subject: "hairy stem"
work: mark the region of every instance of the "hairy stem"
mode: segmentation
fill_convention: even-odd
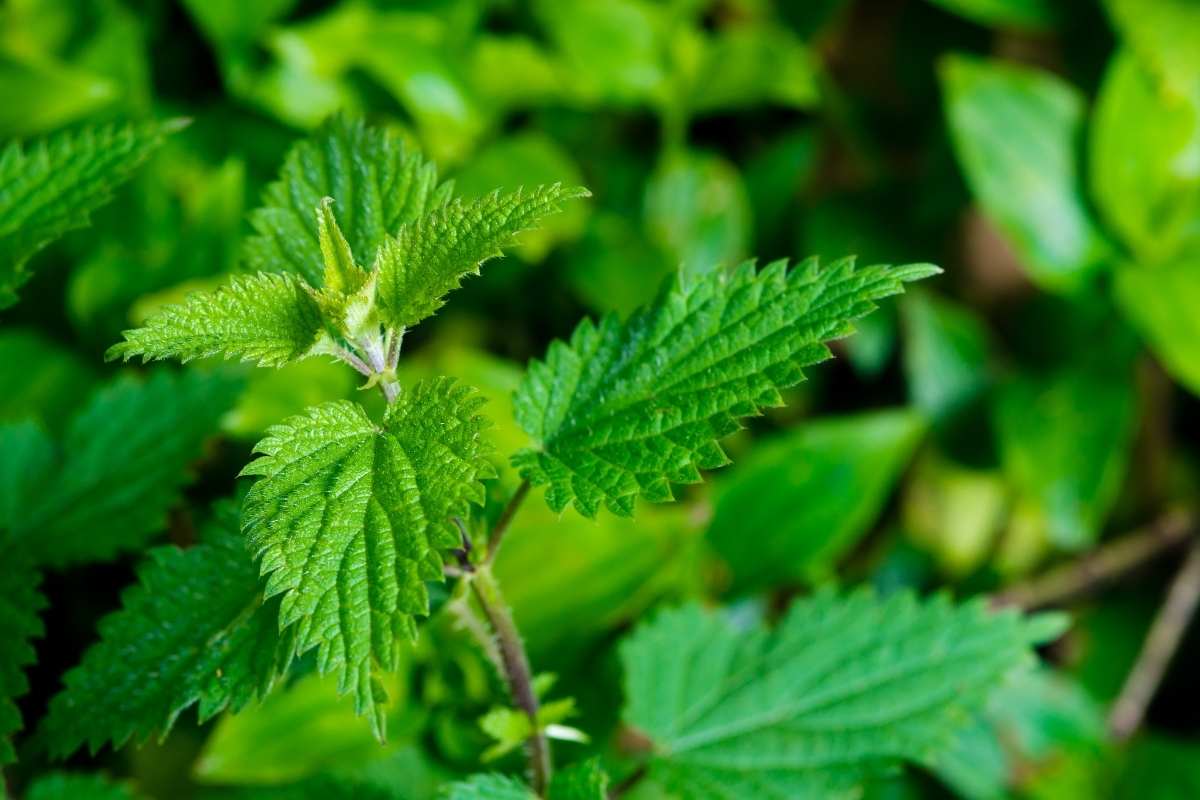
[[[363,375],[369,377],[373,375],[370,366],[363,361],[351,351],[339,346],[334,349],[332,353],[335,357],[354,368],[358,372]]]
[[[1109,721],[1110,732],[1117,740],[1127,740],[1140,726],[1147,710],[1200,603],[1200,541],[1191,546],[1183,565],[1170,585],[1167,596],[1154,621],[1135,664],[1110,712]]]
[[[484,564],[489,565],[493,562],[502,540],[516,513],[528,494],[531,486],[528,480],[523,480],[497,520],[489,538]]]
[[[525,744],[529,759],[532,787],[537,794],[543,795],[548,785],[552,769],[551,753],[548,741],[538,722],[539,703],[533,689],[532,675],[524,646],[509,609],[504,600],[489,566],[485,563],[469,579],[477,600],[494,631],[496,643],[505,678],[515,703],[529,718],[533,732]]]
[[[400,328],[393,330],[389,330],[389,336],[386,348],[386,365],[388,370],[393,371],[397,368],[402,344],[405,333],[405,328]]]
[[[1191,534],[1195,521],[1190,513],[1183,511],[1172,511],[1146,526],[1099,548],[1078,560],[1053,569],[1026,582],[1014,585],[994,596],[993,604],[997,606],[1011,605],[1030,610],[1058,605],[1104,585],[1139,567],[1186,541]]]

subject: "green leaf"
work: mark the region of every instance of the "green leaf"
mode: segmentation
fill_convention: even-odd
[[[266,694],[290,663],[295,643],[291,632],[278,630],[278,600],[263,602],[256,566],[238,529],[236,504],[228,502],[217,505],[213,522],[206,527],[200,543],[183,551],[174,546],[153,549],[139,570],[138,581],[123,594],[122,608],[99,622],[100,641],[87,650],[80,664],[64,675],[64,690],[53,699],[42,731],[55,755],[67,756],[85,744],[93,754],[107,742],[117,749],[131,739],[141,743],[157,731],[164,738],[182,711],[196,703],[201,723],[227,708],[236,711]]]
[[[561,57],[564,72],[572,78],[574,94],[582,101],[594,103],[604,101],[620,103],[646,102],[658,99],[666,89],[667,73],[663,57],[666,9],[644,0],[576,0],[567,4],[551,0],[539,0],[534,5],[535,13]]]
[[[1045,290],[1070,291],[1082,286],[1103,264],[1109,248],[1085,204],[1079,171],[1077,148],[1082,137],[1085,111],[1084,99],[1078,90],[1049,73],[1001,62],[954,56],[941,63],[941,78],[949,128],[961,168],[978,203],[1015,248],[1031,278]]]
[[[813,581],[825,576],[874,524],[926,429],[922,417],[910,411],[893,410],[813,421],[792,432],[759,442],[737,469],[718,481],[713,518],[706,536],[731,569],[734,589],[739,591],[773,585],[790,580]]]
[[[5,566],[0,572],[0,766],[14,762],[16,754],[12,744],[12,736],[22,728],[22,718],[15,702],[30,689],[25,674],[25,668],[35,662],[37,656],[30,640],[45,634],[39,613],[47,603],[38,588],[42,577],[25,553],[0,539],[0,556]],[[7,445],[4,437],[0,435],[0,445]]]
[[[333,198],[341,226],[357,264],[369,264],[385,238],[447,200],[449,186],[438,186],[436,170],[416,152],[405,146],[399,137],[383,129],[368,127],[360,120],[335,115],[311,138],[297,143],[287,155],[278,181],[268,186],[263,197],[264,205],[249,215],[256,234],[246,240],[243,250],[244,266],[251,271],[294,271],[313,287],[322,286],[323,262],[314,210],[325,197]]]
[[[990,691],[1031,660],[1031,627],[1014,612],[991,613],[983,600],[956,606],[943,597],[920,601],[905,592],[882,599],[865,590],[846,595],[823,591],[797,602],[774,630],[739,630],[725,618],[691,606],[665,612],[637,629],[620,647],[626,682],[625,720],[653,743],[650,776],[687,800],[735,797],[852,797],[863,779],[889,769],[902,760],[928,764],[950,745],[970,715],[984,708]]]
[[[296,626],[299,653],[315,648],[321,673],[337,672],[340,692],[353,692],[358,712],[367,714],[378,737],[384,734],[377,669],[394,670],[399,640],[416,636],[414,616],[429,613],[425,581],[443,579],[440,552],[462,544],[453,517],[467,517],[470,502],[483,503],[482,479],[494,476],[483,431],[486,422],[476,413],[483,400],[471,390],[444,378],[422,382],[404,391],[377,428],[361,407],[346,400],[317,406],[272,428],[255,450],[262,455],[246,467],[241,474],[260,477],[244,500],[243,525],[254,553],[261,558],[267,596],[281,595],[280,627]]]
[[[697,276],[721,266],[731,266],[746,257],[751,229],[751,211],[747,193],[737,168],[718,155],[680,152],[665,159],[648,181],[645,189],[644,214],[647,233],[663,249],[672,265],[681,267],[686,276]]]
[[[184,362],[216,355],[253,362],[260,366],[277,367],[321,352],[322,316],[317,301],[300,278],[289,274],[259,273],[255,275],[234,275],[228,284],[212,292],[193,292],[181,303],[168,306],[150,317],[144,326],[123,332],[125,341],[112,346],[105,355],[108,360],[142,357],[143,362],[176,357]]]
[[[930,450],[915,465],[907,482],[902,502],[902,526],[907,536],[924,550],[934,556],[942,570],[956,577],[965,577],[984,564],[989,557],[996,556],[996,537],[1006,519],[1011,501],[1010,488],[997,469],[975,469],[967,467]]]
[[[38,778],[32,783],[25,796],[27,800],[134,800],[141,795],[136,795],[125,785],[116,783],[101,775],[95,774],[67,773],[52,773]]]
[[[538,796],[524,784],[515,779],[497,774],[481,774],[447,786],[439,796],[439,800],[539,800]]]
[[[1196,80],[1200,73],[1200,56],[1195,45],[1200,32],[1200,6],[1188,0],[1105,0],[1104,5],[1117,31],[1142,62],[1155,73],[1159,80],[1171,85],[1177,94],[1196,90]]]
[[[687,101],[690,110],[699,113],[744,109],[770,102],[790,108],[812,108],[820,102],[819,61],[800,39],[783,26],[767,24],[728,25],[703,41],[702,60],[694,76],[689,80],[690,92]]]
[[[912,404],[935,422],[946,422],[962,412],[989,386],[989,346],[987,328],[971,311],[950,301],[925,292],[912,292],[900,305],[905,334],[903,353],[904,371]]]
[[[1200,84],[1189,87],[1189,91],[1177,94],[1138,61],[1127,49],[1115,53],[1101,87],[1092,127],[1090,155],[1092,189],[1098,206],[1107,221],[1142,262],[1158,262],[1172,256],[1182,243],[1200,233],[1200,161],[1195,155],[1200,149]]]
[[[45,54],[31,54],[12,52],[6,47],[0,54],[0,95],[7,100],[0,110],[0,136],[40,134],[77,122],[113,104],[119,98],[119,89],[113,80],[90,70],[77,68]],[[29,14],[47,14],[46,5],[29,7]],[[6,19],[6,29],[20,12],[12,9]]]
[[[72,133],[62,133],[31,143],[26,149],[16,142],[9,143],[0,154],[0,239],[0,309],[9,306],[17,301],[16,291],[29,277],[24,265],[37,252],[66,233],[89,224],[91,213],[111,199],[112,193],[162,142],[164,135],[178,128],[178,123],[152,123],[148,124],[88,128]]]
[[[602,503],[616,514],[631,516],[637,496],[656,502],[671,500],[670,483],[698,483],[701,469],[713,469],[728,462],[716,440],[738,429],[737,419],[783,403],[779,391],[803,380],[802,368],[830,357],[824,342],[851,334],[853,321],[875,309],[874,300],[901,292],[903,283],[939,273],[937,268],[926,264],[856,268],[851,258],[821,268],[814,257],[789,270],[785,261],[774,262],[759,272],[750,261],[729,272],[717,271],[690,283],[678,278],[658,302],[622,322],[613,314],[596,324],[587,319],[577,327],[569,343],[552,342],[545,361],[531,363],[514,402],[518,422],[537,444],[514,455],[514,463],[534,485],[549,484],[545,500],[557,512],[572,503],[585,516],[594,517]]]
[[[558,211],[563,200],[590,195],[586,190],[553,184],[528,191],[519,190],[503,194],[497,191],[477,200],[466,202],[456,199],[401,227],[396,236],[385,238],[373,268],[377,275],[380,315],[385,322],[398,328],[409,327],[431,315],[444,304],[444,295],[460,286],[462,278],[469,274],[477,274],[482,263],[502,254],[503,248],[512,245],[520,233],[537,225],[542,218]]]
[[[1002,800],[1011,796],[1009,786],[1019,784],[1022,770],[1068,752],[1083,750],[1099,752],[1106,740],[1105,722],[1101,707],[1077,683],[1048,669],[1038,669],[1022,673],[995,691],[984,710],[960,732],[953,745],[939,754],[933,769],[958,795],[968,800]]]
[[[1060,548],[1078,550],[1093,545],[1117,497],[1126,470],[1136,418],[1133,374],[1127,360],[1114,353],[1109,355],[1120,363],[1099,368],[1076,368],[1053,376],[1016,378],[1001,388],[996,401],[995,420],[1004,473],[1018,494],[1018,501],[1037,511],[1049,540]]]
[[[1040,31],[1051,27],[1056,18],[1054,4],[1049,0],[930,0],[931,3],[982,25],[1036,31]]]
[[[226,376],[193,372],[175,374],[160,371],[144,381],[129,376],[118,379],[96,393],[70,424],[57,463],[49,467],[37,491],[29,493],[20,509],[13,510],[12,532],[28,546],[39,561],[55,567],[109,558],[119,551],[138,548],[164,527],[168,510],[174,505],[188,476],[188,467],[200,454],[203,443],[217,430],[219,420],[233,403],[240,384]]]
[[[48,479],[55,460],[54,444],[38,424],[27,421],[0,426],[0,542],[4,540],[17,531],[21,521]]]
[[[1195,345],[1200,339],[1200,316],[1195,312],[1200,306],[1200,257],[1188,256],[1160,266],[1125,264],[1118,266],[1115,285],[1117,303],[1171,376],[1194,394],[1200,395],[1200,349]]]
[[[600,766],[598,759],[592,758],[555,772],[548,789],[548,800],[605,800],[608,796],[609,778]]]

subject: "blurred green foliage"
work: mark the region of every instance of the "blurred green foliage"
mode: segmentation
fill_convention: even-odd
[[[735,464],[667,506],[639,507],[637,518],[558,516],[536,496],[517,517],[496,567],[536,668],[558,676],[549,697],[575,700],[564,723],[590,738],[554,744],[565,765],[597,756],[616,781],[633,772],[646,744],[619,719],[626,692],[615,642],[656,606],[681,599],[724,604],[737,631],[751,630],[818,585],[869,582],[884,591],[940,589],[960,597],[997,591],[1099,549],[1172,508],[1196,509],[1200,474],[1200,5],[1187,0],[1,0],[0,19],[0,528],[5,579],[35,571],[6,547],[34,541],[48,606],[33,668],[24,652],[1,664],[0,734],[18,730],[4,790],[36,800],[106,798],[428,797],[477,770],[494,740],[479,721],[506,703],[503,687],[464,635],[447,597],[386,688],[389,744],[381,748],[310,659],[263,702],[200,727],[187,715],[165,741],[75,757],[65,767],[114,778],[61,775],[40,741],[39,720],[151,544],[192,545],[214,502],[233,496],[252,446],[270,426],[314,403],[351,397],[375,404],[344,365],[309,359],[276,372],[211,363],[137,370],[101,361],[124,328],[237,270],[255,209],[293,143],[339,110],[361,115],[427,155],[464,198],[561,181],[593,192],[529,235],[405,342],[401,380],[452,374],[487,395],[498,472],[484,515],[492,521],[519,481],[506,458],[528,442],[512,418],[512,397],[525,365],[587,315],[631,311],[654,297],[678,270],[690,281],[748,258],[860,255],[864,262],[935,261],[947,273],[863,321],[857,335],[834,346],[839,358],[724,443]],[[1001,689],[942,756],[870,787],[867,797],[1176,798],[1200,794],[1200,699],[1189,676],[1200,661],[1200,638],[1187,635],[1137,738],[1114,742],[1103,722],[1159,605],[1171,567],[1158,564],[1073,604],[1077,623],[1034,674]],[[127,138],[98,148],[113,163],[64,214],[42,214],[72,175],[46,154],[92,128]],[[0,628],[28,637],[39,625],[13,615]],[[673,797],[665,788],[640,782],[627,798]],[[519,751],[485,767],[519,775]]]

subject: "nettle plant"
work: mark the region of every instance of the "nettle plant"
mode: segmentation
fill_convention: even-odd
[[[352,400],[321,404],[272,427],[241,474],[255,479],[239,503],[223,503],[197,546],[155,550],[121,609],[102,623],[100,640],[66,678],[41,733],[59,755],[167,731],[184,708],[197,703],[201,719],[240,708],[272,689],[299,655],[314,651],[318,671],[332,674],[380,738],[385,735],[383,680],[430,610],[429,584],[451,580],[451,603],[509,688],[513,705],[499,720],[508,739],[526,744],[529,782],[487,773],[447,788],[448,797],[595,800],[607,796],[608,778],[594,759],[554,773],[548,732],[561,730],[562,702],[542,703],[546,683],[534,674],[491,565],[508,526],[536,486],[552,509],[563,513],[635,515],[638,501],[668,502],[674,485],[695,483],[727,461],[718,441],[803,379],[803,369],[830,357],[826,342],[852,333],[851,323],[908,282],[938,273],[930,264],[857,267],[853,259],[741,265],[670,283],[652,304],[624,319],[586,320],[529,367],[513,404],[530,445],[509,457],[523,480],[507,502],[487,508],[485,484],[497,475],[480,393],[448,376],[406,384],[397,376],[405,333],[438,311],[451,291],[525,231],[587,190],[552,185],[464,201],[414,152],[389,133],[338,117],[293,150],[251,221],[255,232],[245,245],[245,274],[163,309],[109,350],[110,359],[194,359],[220,355],[272,368],[314,356],[333,356],[354,368],[387,399],[378,419]],[[822,590],[796,601],[775,626],[745,628],[723,613],[691,605],[661,612],[636,628],[619,648],[627,696],[622,720],[644,743],[641,763],[625,764],[626,784],[647,775],[679,797],[831,797],[854,794],[863,781],[906,760],[932,764],[1010,673],[1031,662],[1031,646],[1053,634],[1057,623],[938,598]]]

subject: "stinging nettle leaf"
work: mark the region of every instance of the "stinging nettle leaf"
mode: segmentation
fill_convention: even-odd
[[[276,367],[321,352],[321,337],[324,326],[320,307],[307,286],[296,275],[264,273],[252,275],[234,275],[228,284],[212,292],[195,292],[181,303],[169,306],[153,315],[143,327],[122,332],[125,340],[109,348],[105,358],[128,360],[139,355],[144,362],[157,359],[176,358],[184,361],[218,355],[252,362],[265,367]]]
[[[358,712],[367,714],[377,735],[383,737],[383,719],[377,707],[382,701],[374,672],[395,668],[395,649],[401,640],[415,636],[414,616],[429,613],[425,581],[443,579],[440,552],[462,544],[453,517],[466,517],[471,502],[482,504],[485,495],[481,480],[495,475],[487,458],[491,448],[482,435],[487,422],[477,414],[483,399],[471,389],[441,378],[423,381],[404,391],[377,427],[359,405],[346,401],[323,404],[273,427],[255,449],[260,455],[241,474],[260,477],[245,499],[242,523],[253,552],[261,558],[267,596],[281,595],[280,626],[295,626],[299,653],[317,647],[320,672],[337,672],[340,692],[354,692]]]
[[[473,201],[454,200],[401,227],[394,237],[386,237],[376,257],[374,269],[377,274],[381,318],[396,327],[410,327],[433,313],[444,304],[443,296],[459,286],[464,276],[477,273],[482,262],[502,255],[502,249],[514,243],[520,233],[533,227],[545,216],[558,212],[563,200],[589,196],[588,190],[552,184],[527,191],[519,189],[510,193],[495,192]]]
[[[263,206],[251,213],[250,222],[256,233],[243,244],[243,265],[250,271],[293,271],[314,287],[322,287],[323,261],[315,210],[326,196],[333,199],[341,227],[357,264],[369,264],[387,235],[395,234],[402,225],[447,202],[450,185],[438,185],[436,169],[394,134],[383,129],[367,126],[360,120],[335,115],[311,138],[298,142],[287,155],[278,180],[264,191]]]
[[[968,185],[981,207],[1012,244],[1032,280],[1048,291],[1069,292],[1079,289],[1104,267],[1111,248],[1087,205],[1083,191],[1078,146],[1082,138],[1086,115],[1085,97],[1077,89],[1051,73],[1000,61],[989,61],[958,55],[945,58],[940,69],[947,122],[955,151]]]
[[[852,334],[852,321],[874,310],[874,301],[901,292],[903,283],[938,274],[939,268],[926,264],[856,268],[852,257],[822,268],[813,257],[789,270],[785,261],[777,261],[758,271],[750,261],[729,272],[717,271],[690,283],[679,278],[656,303],[621,321],[614,313],[596,324],[587,319],[577,327],[569,343],[552,342],[545,360],[532,362],[515,398],[516,419],[537,445],[518,453],[512,461],[533,485],[547,484],[546,502],[557,512],[572,503],[584,516],[594,516],[602,503],[614,513],[629,516],[638,496],[656,503],[672,499],[670,483],[698,483],[701,469],[713,469],[728,462],[716,440],[738,429],[737,419],[783,403],[779,391],[804,380],[802,369],[831,356],[825,342]]]
[[[1038,639],[1037,625],[1011,612],[991,612],[982,600],[956,606],[943,596],[921,601],[904,592],[881,599],[868,590],[845,595],[825,590],[797,602],[774,630],[739,630],[725,618],[693,606],[667,611],[635,630],[621,647],[627,698],[624,719],[653,742],[650,776],[682,798],[693,800],[759,796],[836,798],[857,796],[860,782],[905,760],[929,765],[976,713],[982,712],[992,690],[1016,670],[1033,662],[1031,647]]]
[[[16,291],[29,277],[24,265],[37,252],[66,233],[88,225],[90,214],[111,199],[112,193],[161,143],[164,136],[180,127],[180,121],[86,128],[75,132],[61,133],[35,142],[26,148],[14,141],[0,151],[0,255],[0,309],[9,306],[17,301]]]
[[[22,718],[15,701],[26,693],[29,688],[24,669],[36,661],[36,654],[30,640],[43,635],[44,629],[39,614],[46,602],[39,590],[41,576],[28,556],[10,543],[0,543],[0,560],[5,566],[0,572],[0,766],[13,762],[17,757],[10,738],[22,728]]]
[[[295,645],[292,632],[278,629],[278,599],[263,601],[256,566],[239,531],[236,504],[228,502],[217,505],[213,523],[207,527],[199,544],[185,550],[172,546],[153,549],[139,571],[139,581],[123,593],[122,608],[99,623],[100,640],[64,678],[65,688],[52,701],[42,732],[54,754],[66,756],[86,744],[93,754],[107,742],[117,749],[131,739],[143,742],[156,732],[165,737],[182,711],[196,703],[201,723],[227,708],[236,711],[266,694],[289,665]]]
[[[32,490],[10,512],[12,534],[31,551],[39,563],[60,566],[110,558],[119,551],[140,548],[154,534],[163,529],[166,518],[188,476],[188,466],[200,455],[204,442],[217,431],[220,418],[233,404],[241,383],[225,375],[196,372],[172,373],[162,370],[143,380],[126,375],[100,390],[71,421],[56,465],[45,445],[36,446],[30,465],[38,478],[26,477]]]

